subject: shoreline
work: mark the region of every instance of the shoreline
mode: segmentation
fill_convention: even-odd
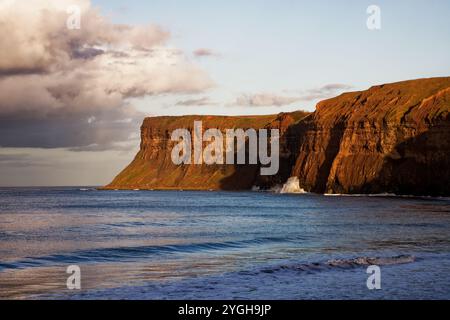
[[[392,193],[387,193],[365,194],[358,193],[352,194],[351,193],[345,194],[341,193],[337,194],[329,193],[300,192],[289,192],[283,193],[271,190],[255,190],[251,189],[235,190],[212,189],[194,188],[186,188],[184,189],[172,187],[174,188],[167,187],[157,188],[125,188],[121,187],[117,188],[103,187],[93,189],[101,191],[172,191],[185,192],[183,191],[192,192],[230,192],[237,193],[241,192],[262,193],[280,194],[289,195],[312,195],[328,197],[377,197],[390,198],[388,197],[397,198],[410,198],[433,199],[437,199],[450,200],[450,195],[441,196],[431,195],[398,194]]]

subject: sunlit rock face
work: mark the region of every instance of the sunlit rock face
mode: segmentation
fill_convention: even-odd
[[[323,193],[385,193],[427,195],[450,195],[450,77],[445,78],[421,79],[377,86],[361,92],[345,93],[335,98],[320,102],[315,113],[304,121],[298,129],[299,147],[292,175],[299,177],[300,185],[308,191]]]
[[[255,185],[269,186],[275,182],[282,183],[289,177],[291,165],[295,160],[289,152],[284,135],[290,125],[304,118],[310,113],[300,111],[276,115],[254,116],[238,116],[234,117],[220,116],[187,116],[165,117],[150,117],[145,119],[141,128],[141,143],[140,150],[130,165],[121,172],[106,189],[151,189],[216,190],[249,190]],[[244,164],[215,164],[211,165],[201,164],[186,164],[176,165],[172,162],[171,155],[172,150],[178,142],[170,140],[172,132],[177,129],[187,129],[192,133],[194,121],[201,121],[203,131],[216,128],[223,132],[227,129],[279,129],[280,135],[280,169],[277,175],[262,179],[260,175],[260,165]],[[203,148],[209,143],[203,142]]]
[[[337,97],[320,102],[312,115],[305,112],[284,113],[276,115],[248,117],[191,116],[146,118],[141,129],[141,149],[131,164],[121,172],[106,189],[183,189],[206,190],[250,190],[253,186],[260,190],[269,189],[285,184],[289,178],[298,177],[298,188],[309,192],[326,193],[387,193],[421,195],[450,195],[450,77],[414,80],[375,86],[366,91],[345,93]],[[169,139],[173,129],[184,128],[191,129],[195,120],[203,121],[205,130],[209,128],[229,129],[234,128],[275,128],[280,130],[280,168],[278,174],[271,176],[260,176],[259,165],[174,165],[171,160],[171,151],[175,143]]]

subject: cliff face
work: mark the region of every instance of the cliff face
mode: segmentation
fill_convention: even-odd
[[[275,115],[259,116],[228,117],[224,116],[192,116],[170,117],[151,117],[145,119],[141,128],[141,143],[140,150],[131,164],[122,171],[106,189],[174,189],[197,190],[244,190],[252,188],[259,175],[260,169],[258,165],[204,165],[189,164],[174,165],[171,158],[171,151],[178,142],[171,141],[171,134],[173,130],[183,128],[193,131],[194,121],[202,121],[204,131],[211,128],[218,128],[223,132],[227,129],[241,128],[245,130],[249,128],[259,129],[264,128],[280,128],[280,149],[283,149],[283,132],[292,124],[309,114],[305,112],[299,111],[291,113]],[[282,159],[287,156],[283,153],[280,160],[283,164],[283,172],[287,177],[290,173],[290,169]],[[204,142],[203,147],[210,143]]]
[[[320,102],[315,113],[303,122],[297,132],[300,142],[296,161],[291,175],[299,177],[300,183],[306,190],[321,193],[385,193],[430,195],[450,195],[450,78],[436,78],[409,81],[372,87],[368,91],[347,93],[335,98]]]
[[[320,102],[313,114],[298,112],[267,116],[245,117],[216,117],[204,116],[158,117],[145,119],[141,131],[141,148],[133,162],[106,188],[129,189],[212,189],[235,190],[250,189],[254,184],[265,189],[284,183],[290,176],[297,176],[304,190],[320,193],[386,193],[432,195],[450,195],[450,77],[415,80],[376,86],[365,91],[346,93],[334,98]],[[211,128],[227,129],[236,128],[280,128],[280,170],[276,176],[259,176],[259,165],[173,165],[171,159],[171,151],[175,143],[170,141],[170,134],[174,128],[191,128],[195,120],[203,120],[204,129]]]

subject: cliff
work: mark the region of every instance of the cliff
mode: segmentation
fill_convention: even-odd
[[[141,141],[140,150],[131,164],[122,171],[106,189],[153,189],[216,190],[244,190],[252,188],[259,175],[259,165],[204,165],[187,164],[177,165],[173,164],[171,157],[171,151],[177,142],[171,141],[171,134],[174,129],[185,128],[192,132],[194,121],[203,121],[203,131],[212,128],[217,128],[221,130],[240,128],[245,130],[249,128],[259,129],[264,128],[280,128],[280,146],[284,140],[283,134],[290,125],[305,117],[309,113],[301,111],[294,112],[275,115],[230,117],[226,116],[177,116],[150,117],[145,119],[141,128]],[[283,159],[289,156],[288,151],[281,147],[280,156],[283,169],[279,171],[285,172],[286,179],[290,173],[289,167]],[[282,184],[284,176],[280,175],[277,182]],[[204,142],[204,148],[208,143]]]
[[[320,102],[315,113],[303,122],[295,134],[300,139],[296,162],[290,175],[299,177],[300,185],[307,190],[319,193],[385,193],[427,195],[450,195],[450,78],[439,78],[415,80],[371,87],[368,91],[345,93],[338,97]]]
[[[450,77],[413,80],[376,86],[365,91],[345,93],[337,97],[320,102],[313,114],[301,112],[265,116],[245,117],[227,117],[195,116],[146,118],[141,129],[141,148],[134,161],[105,188],[111,189],[213,189],[236,190],[248,189],[255,185],[266,189],[282,183],[292,176],[298,177],[301,187],[308,191],[320,193],[386,193],[428,195],[450,195]],[[202,120],[206,128],[279,128],[281,133],[280,144],[280,172],[275,176],[259,176],[258,165],[186,165],[176,166],[171,163],[170,152],[174,144],[170,139],[170,132],[176,128],[192,128],[193,120]]]

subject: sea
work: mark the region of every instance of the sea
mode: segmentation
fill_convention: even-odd
[[[160,191],[102,191],[92,187],[0,188],[0,299],[268,299],[272,300],[327,299],[450,299],[450,198],[411,197],[387,195],[357,196],[304,194],[283,194],[270,192]]]

